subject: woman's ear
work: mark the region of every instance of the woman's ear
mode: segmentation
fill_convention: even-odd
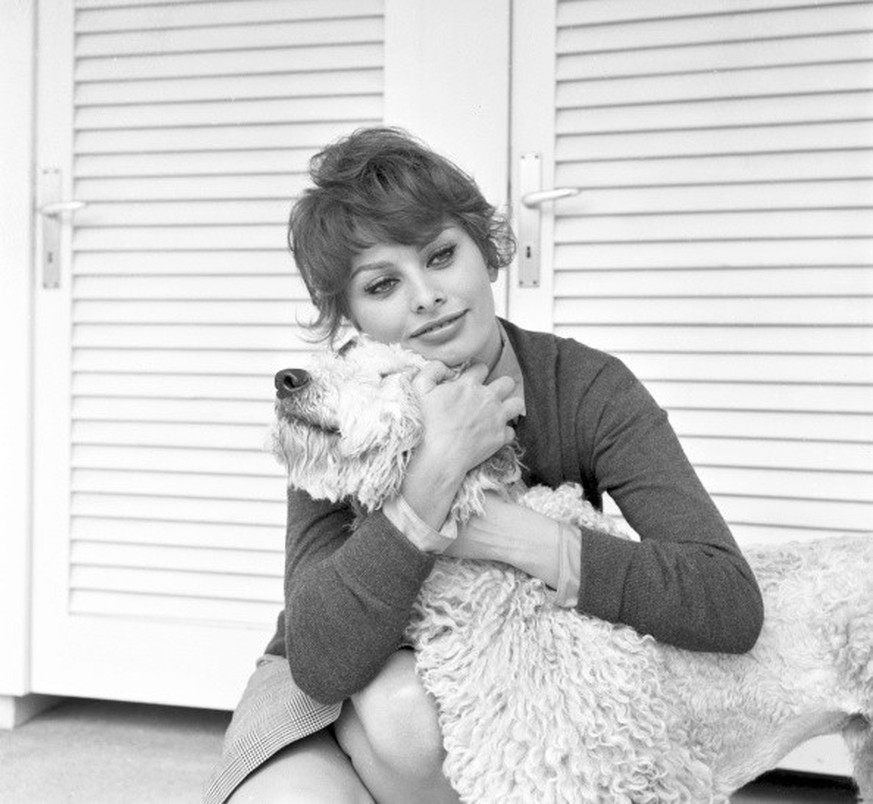
[[[487,270],[490,282],[495,283],[499,275],[499,269],[494,266],[488,266]]]

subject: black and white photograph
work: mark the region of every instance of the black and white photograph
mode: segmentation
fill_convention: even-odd
[[[0,0],[0,372],[5,388],[0,427],[0,804],[873,804],[873,0]]]

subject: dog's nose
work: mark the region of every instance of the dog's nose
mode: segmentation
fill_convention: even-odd
[[[300,390],[310,383],[310,376],[308,372],[302,369],[285,369],[276,374],[274,380],[275,386],[277,390],[277,395],[280,399],[285,398]]]

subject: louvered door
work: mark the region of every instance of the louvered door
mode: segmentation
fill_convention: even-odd
[[[544,209],[545,252],[553,266],[536,290],[513,285],[510,314],[532,315],[533,323],[617,354],[631,366],[666,408],[691,458],[741,542],[870,530],[873,517],[873,47],[873,3],[804,3],[745,0],[684,0],[655,4],[634,0],[583,0],[542,4],[517,2],[516,75],[514,105],[529,114],[514,121],[515,159],[527,151],[544,151],[544,186],[581,187],[581,193]],[[540,95],[523,88],[527,66]],[[554,92],[541,91],[549,75]]]
[[[579,0],[514,0],[513,163],[529,152],[542,154],[543,187],[579,187],[580,194],[541,208],[543,270],[538,287],[521,286],[517,274],[510,280],[510,315],[537,328],[551,329],[622,357],[664,405],[691,459],[742,544],[872,530],[873,505],[873,2],[796,3],[789,0]],[[785,767],[828,773],[848,773],[849,767],[839,740],[811,741],[783,762]]]
[[[44,692],[221,707],[234,705],[281,605],[285,514],[282,474],[264,450],[274,373],[310,350],[296,324],[312,314],[283,243],[289,202],[303,185],[309,157],[323,144],[359,126],[383,119],[383,12],[380,0],[130,3],[120,0],[43,3],[40,22],[40,167],[62,170],[64,196],[88,204],[63,226],[61,286],[37,291],[37,371],[33,689]]]

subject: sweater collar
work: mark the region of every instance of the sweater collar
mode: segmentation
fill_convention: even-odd
[[[501,339],[501,352],[498,360],[486,379],[486,383],[505,375],[515,380],[515,386],[511,397],[518,397],[522,403],[522,415],[526,414],[523,376],[518,358],[510,340],[507,335],[502,322],[498,318],[498,323]]]

